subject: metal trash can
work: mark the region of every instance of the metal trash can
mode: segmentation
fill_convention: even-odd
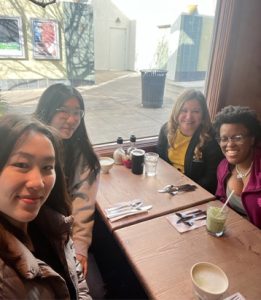
[[[166,70],[154,69],[150,69],[146,70],[141,70],[142,90],[142,103],[143,107],[150,108],[158,108],[162,107],[163,101],[164,92],[166,75],[167,71]]]

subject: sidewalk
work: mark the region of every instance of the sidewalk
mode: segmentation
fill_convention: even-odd
[[[118,136],[121,136],[128,141],[130,135],[134,134],[138,137],[152,136],[158,134],[161,126],[168,120],[173,104],[175,98],[185,87],[179,86],[166,79],[163,107],[154,109],[142,107],[141,96],[141,77],[139,72],[126,72],[96,71],[96,84],[91,86],[78,87],[77,89],[82,93],[86,107],[85,121],[89,135],[93,144],[115,141]],[[2,92],[2,95],[8,103],[8,111],[14,113],[32,113],[35,109],[36,104],[44,89],[38,89],[36,90],[19,90]]]

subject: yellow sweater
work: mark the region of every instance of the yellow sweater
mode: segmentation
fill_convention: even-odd
[[[175,140],[174,145],[171,146],[168,150],[168,157],[171,162],[173,166],[183,173],[184,173],[184,162],[187,149],[189,144],[192,137],[190,136],[186,136],[181,133],[179,129],[177,131]]]

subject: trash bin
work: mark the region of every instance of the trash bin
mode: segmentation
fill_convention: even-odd
[[[154,69],[149,69],[147,70],[141,70],[142,90],[142,103],[143,107],[152,108],[158,108],[162,107],[163,101],[164,92],[165,84],[165,80],[167,71],[166,70]]]

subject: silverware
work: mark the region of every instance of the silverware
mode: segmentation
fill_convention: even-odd
[[[202,212],[203,211],[199,209],[195,209],[193,210],[182,212],[177,212],[175,213],[178,217],[183,218],[190,216],[190,215],[198,212]]]
[[[109,218],[111,222],[114,222],[124,218],[128,216],[144,213],[147,213],[152,207],[152,205],[148,205],[148,206],[141,207],[132,211],[129,211],[127,214],[125,211],[125,213],[121,215],[115,216]]]
[[[198,187],[195,185],[188,184],[185,184],[177,186],[172,185],[168,185],[166,186],[162,189],[158,190],[158,192],[163,193],[170,193],[171,195],[175,195],[179,192],[184,192],[193,191]]]
[[[199,211],[196,211],[192,213],[188,214],[176,213],[176,214],[180,219],[176,222],[177,224],[185,221],[189,221],[195,218],[203,215],[206,216],[206,212],[201,210],[197,210]]]
[[[204,216],[197,217],[187,220],[182,220],[183,223],[189,226],[193,226],[195,222],[195,221],[199,220],[203,220],[206,219],[206,215]]]
[[[129,209],[139,207],[143,205],[143,202],[140,200],[133,200],[132,202],[128,203],[120,204],[120,205],[109,208],[106,209],[106,212],[111,212],[118,211],[124,209]]]
[[[158,190],[159,193],[167,193],[175,186],[173,185],[167,185],[161,189]]]
[[[152,205],[148,205],[146,206],[141,206],[129,209],[117,211],[115,211],[107,213],[107,217],[110,218],[112,218],[128,214],[132,214],[139,211],[146,211],[152,208]]]

